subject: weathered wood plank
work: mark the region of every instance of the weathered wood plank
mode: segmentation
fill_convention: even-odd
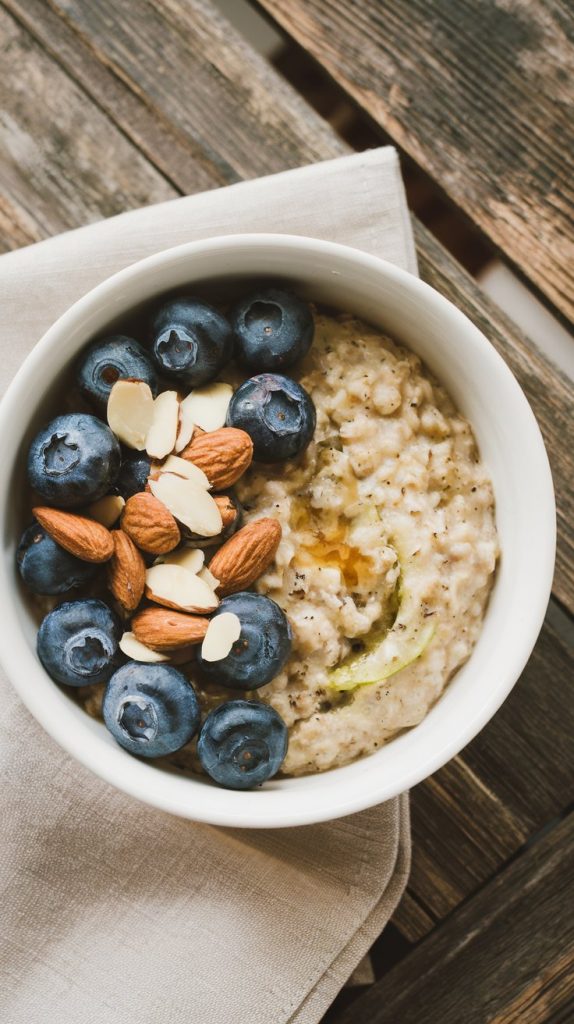
[[[565,809],[574,791],[574,628],[569,622],[565,636],[559,632],[551,618],[558,613],[554,607],[549,615],[532,657],[514,691],[493,720],[465,750],[432,777],[412,791],[411,808],[413,840],[413,861],[408,890],[413,902],[398,908],[394,921],[409,941],[419,939],[461,902],[480,888],[531,836]]]
[[[571,909],[574,898],[574,815],[569,816],[485,887],[483,891],[417,947],[339,1015],[330,1017],[330,1024],[457,1024],[464,1021],[480,1024],[556,1024],[574,1019],[574,917]]]
[[[173,189],[71,79],[48,57],[44,51],[8,13],[0,7],[0,51],[2,58],[2,74],[0,78],[0,210],[1,249],[9,249],[144,203],[164,200],[174,194]]]
[[[106,0],[91,6],[77,0],[53,0],[49,8],[42,0],[3,0],[7,5],[117,124],[122,133],[145,153],[179,190],[186,191],[194,180],[194,168],[199,162],[202,188],[342,154],[348,150],[324,121],[261,59],[206,0],[192,0],[184,6],[175,0],[150,3],[146,0],[131,0],[129,8]],[[482,293],[473,281],[421,225],[416,226],[421,275],[459,306],[481,327],[506,358],[525,389],[539,419],[551,456],[558,498],[560,538],[555,593],[574,612],[574,454],[568,442],[571,402],[569,386]],[[178,145],[170,148],[169,139],[178,139]],[[213,158],[220,148],[226,156]],[[241,146],[233,141],[240,134]],[[136,205],[130,195],[127,205]]]
[[[173,171],[177,169],[177,187],[173,190],[191,194],[224,183],[215,167],[206,164],[205,154],[198,148],[194,152],[186,138],[181,138],[176,125],[172,125],[161,118],[148,106],[143,95],[126,87],[125,83],[109,67],[104,49],[96,54],[89,44],[83,41],[58,12],[43,0],[5,0],[4,5],[43,47],[66,71],[120,130],[169,181],[173,181]]]
[[[316,59],[346,92],[418,163],[572,322],[574,318],[574,242],[572,234],[572,211],[574,203],[574,19],[572,8],[562,0],[548,0],[544,3],[460,0],[455,5],[447,0],[258,0],[261,6]]]
[[[152,31],[146,40],[145,61],[133,59],[128,74],[122,64],[128,34],[118,50],[116,22],[110,13],[111,26],[99,21],[101,6],[90,5],[89,19],[96,18],[96,38],[91,35],[75,0],[66,3],[66,18],[36,0],[5,0],[34,33],[59,62],[58,75],[75,82],[90,120],[94,100],[106,131],[112,121],[129,152],[138,147],[152,159],[156,140],[177,138],[178,146],[156,158],[153,182],[162,181],[173,192],[185,189],[195,173],[189,165],[199,165],[203,187],[346,152],[342,143],[285,83],[257,58],[218,15],[211,16],[209,5],[195,1],[186,7],[187,15],[203,13],[204,24],[190,33],[185,47],[174,48],[172,37],[188,31],[179,8],[156,5]],[[514,736],[515,714],[507,723],[496,743],[517,762],[510,767],[503,762],[507,781],[492,776],[488,751],[473,746],[475,761],[464,755],[415,792],[413,800],[416,853],[411,890],[396,919],[406,936],[416,938],[425,933],[504,862],[537,827],[551,818],[557,809],[553,730],[541,730],[541,744],[532,744],[524,723]],[[570,402],[567,385],[544,359],[539,356],[421,226],[416,227],[422,274],[481,325],[510,363],[533,400],[552,454],[561,510],[561,540],[556,592],[574,608],[574,581],[568,561],[573,549],[568,520],[573,521],[572,454],[567,442]],[[564,735],[572,726],[568,712],[555,723],[556,714],[532,698],[537,688],[560,708],[565,694],[555,688],[565,665],[561,651],[555,656],[551,632],[545,632],[532,664],[530,682],[519,687],[525,717],[532,703],[534,718],[541,715]],[[205,143],[206,109],[229,110],[238,130],[248,134],[255,119],[273,125],[269,133],[262,129],[257,145],[234,151],[227,142],[224,160],[213,159],[218,134],[211,124]],[[36,122],[38,157],[47,173],[35,179],[39,209],[50,202],[53,159],[49,136],[50,125]],[[179,81],[181,102],[157,88],[139,68],[146,62],[157,68],[167,53],[175,63],[170,73]],[[523,778],[536,789],[533,813],[512,795],[523,791]],[[106,190],[99,161],[111,155],[96,148],[91,155],[97,187]],[[12,115],[26,124],[31,118],[25,103],[38,103],[36,92],[20,96],[22,107]],[[129,14],[142,27],[150,5],[131,0]],[[126,181],[125,200],[127,206],[152,199],[140,196],[137,180],[134,189]],[[248,67],[248,99],[233,100],[234,87],[241,88],[243,66]],[[75,227],[74,210],[64,209],[60,217]],[[188,77],[204,84],[192,93],[187,92]],[[187,121],[179,123],[181,103],[187,108]],[[539,760],[536,773],[532,765],[532,750]],[[31,190],[29,201],[33,210],[37,198]],[[566,785],[566,775],[559,774],[558,785]],[[202,31],[210,37],[200,45]],[[507,713],[510,702],[495,721]],[[202,99],[194,108],[192,97]]]
[[[136,0],[127,5],[105,0],[90,5],[82,0],[52,0],[49,10],[41,0],[6,0],[7,5],[84,86],[94,93],[106,112],[164,173],[184,191],[193,191],[285,169],[345,151],[342,142],[334,146],[331,128],[319,118],[308,122],[306,105],[251,48],[207,0]],[[202,182],[190,180],[189,163],[202,169]],[[170,139],[178,140],[172,149]]]

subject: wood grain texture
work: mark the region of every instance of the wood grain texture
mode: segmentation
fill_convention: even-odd
[[[51,57],[85,93],[89,111],[91,107],[87,95],[120,131],[173,186],[173,196],[182,191],[189,194],[211,188],[220,183],[219,178],[209,166],[205,166],[202,152],[192,153],[189,144],[180,136],[177,127],[157,116],[142,94],[127,88],[121,77],[113,72],[106,59],[105,48],[96,53],[88,41],[83,40],[45,0],[6,0],[3,4]],[[175,170],[178,181],[173,182]]]
[[[173,195],[173,190],[116,128],[6,11],[0,8],[0,51],[2,58],[2,74],[0,78],[0,248],[6,250],[147,202],[161,201]]]
[[[38,39],[97,100],[121,129],[172,182],[185,191],[194,191],[297,166],[302,160],[310,162],[333,154],[332,131],[319,117],[310,123],[305,116],[308,107],[273,71],[265,60],[258,56],[207,0],[138,0],[125,4],[102,0],[94,4],[79,0],[51,0],[49,9],[42,0],[7,0],[7,4]]]
[[[458,910],[446,924],[418,946],[342,1014],[330,1020],[332,1024],[459,1024],[549,1024],[574,1020],[574,917],[571,909],[574,898],[574,814],[570,816],[497,877],[473,901]]]
[[[149,177],[121,175],[125,207],[153,201],[156,188],[171,195],[339,155],[348,150],[334,133],[237,35],[207,3],[194,0],[183,7],[166,0],[152,6],[144,0],[130,0],[130,5],[90,5],[74,0],[4,0],[17,19],[9,18],[22,53],[38,50],[44,81],[64,90],[63,94],[89,124],[92,193],[79,180],[71,202],[57,207],[60,221],[51,230],[75,226],[109,201],[107,181],[119,178],[124,159],[139,160]],[[410,889],[397,914],[397,924],[408,939],[419,939],[470,895],[561,809],[572,782],[568,743],[573,723],[566,695],[570,662],[563,642],[549,622],[519,688],[488,729],[461,756],[413,793],[415,859]],[[565,381],[496,308],[423,227],[415,225],[421,275],[459,306],[483,329],[510,364],[531,399],[550,448],[558,494],[560,543],[555,593],[574,611],[572,448],[568,441],[572,395]],[[51,122],[36,115],[41,91],[16,87],[18,102],[5,90],[14,134],[33,123],[39,172],[27,186],[25,208],[0,158],[0,187],[5,197],[0,208],[0,228],[6,223],[11,245],[41,224],[36,211],[50,207],[61,154],[54,150]],[[165,64],[170,86],[154,81]],[[105,147],[108,138],[114,139],[114,150]]]
[[[349,151],[326,123],[260,58],[206,0],[192,0],[183,5],[175,0],[130,0],[129,6],[101,0],[95,6],[80,0],[52,0],[50,7],[42,0],[3,0],[22,23],[115,124],[120,133],[147,156],[175,190],[186,192],[336,156]],[[569,385],[484,295],[473,281],[421,225],[415,227],[421,275],[463,310],[488,335],[511,366],[532,403],[550,451],[559,507],[559,544],[555,594],[574,612],[574,448],[568,441],[572,397]],[[49,126],[39,125],[38,148],[49,167],[52,158]],[[36,180],[30,206],[41,207],[51,204],[51,191]],[[140,189],[131,190],[125,185],[126,209],[143,201]],[[90,122],[104,132],[107,120],[90,118]]]
[[[412,792],[411,807],[413,842],[413,858],[408,890],[410,901],[397,909],[394,922],[411,942],[420,938],[472,894],[524,845],[528,838],[561,813],[574,794],[574,627],[556,607],[550,610],[543,631],[519,683],[492,721],[464,751]],[[565,630],[557,629],[556,616],[565,621]]]
[[[325,68],[340,86],[424,169],[567,318],[574,320],[574,241],[572,233],[572,210],[574,202],[574,12],[566,0],[547,0],[543,3],[498,0],[348,0],[259,0],[260,5]]]

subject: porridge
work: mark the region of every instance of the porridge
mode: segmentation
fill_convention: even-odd
[[[470,428],[418,357],[357,318],[312,308],[290,293],[273,288],[253,291],[225,315],[197,298],[177,298],[161,304],[152,319],[147,347],[122,334],[96,340],[81,354],[67,412],[49,422],[33,440],[27,460],[35,521],[23,531],[17,566],[41,613],[37,652],[47,672],[93,715],[103,719],[113,738],[129,752],[184,772],[202,772],[228,788],[249,789],[276,775],[303,775],[341,766],[376,750],[396,734],[419,723],[470,654],[480,632],[498,557],[493,491]]]
[[[257,589],[275,599],[287,613],[294,632],[293,654],[281,675],[259,691],[259,696],[278,710],[291,731],[284,771],[291,775],[328,769],[374,751],[399,731],[420,723],[455,671],[467,660],[480,632],[498,554],[492,486],[479,457],[469,424],[458,414],[447,394],[424,370],[418,357],[393,343],[371,327],[351,317],[316,316],[315,339],[299,380],[313,397],[317,412],[316,433],[300,464],[291,464],[277,477],[252,469],[239,485],[239,495],[252,514],[275,515],[284,529],[274,566],[258,581]],[[331,686],[334,667],[359,657],[362,649],[390,628],[402,605],[406,611],[405,632],[415,625],[404,659],[413,661],[379,682],[338,692]]]

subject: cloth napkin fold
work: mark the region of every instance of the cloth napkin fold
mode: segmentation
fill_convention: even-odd
[[[269,831],[217,829],[176,818],[140,804],[97,779],[58,748],[23,708],[4,676],[0,676],[0,768],[0,885],[2,913],[0,948],[0,1019],[8,1024],[240,1024],[311,1024],[318,1021],[390,917],[406,885],[411,856],[407,795],[356,815],[321,825]],[[416,273],[413,241],[396,152],[387,147],[130,212],[0,257],[0,384],[4,391],[14,372],[46,328],[77,298],[112,273],[142,257],[181,242],[228,233],[271,230],[339,241],[380,255]]]

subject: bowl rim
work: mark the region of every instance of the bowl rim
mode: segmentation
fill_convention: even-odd
[[[27,644],[10,598],[15,583],[8,573],[6,557],[0,562],[0,602],[5,610],[0,619],[0,662],[20,698],[52,738],[67,752],[108,783],[147,804],[189,819],[222,826],[256,828],[297,826],[322,822],[358,812],[401,794],[436,771],[461,750],[482,729],[510,693],[530,655],[544,619],[552,584],[556,539],[556,523],[553,484],[547,455],[537,421],[515,377],[484,334],[451,302],[425,282],[392,263],[352,247],[304,236],[267,233],[220,235],[168,248],[131,264],[95,286],[71,306],[48,329],[21,365],[0,403],[0,459],[4,449],[8,450],[12,416],[27,396],[27,382],[52,349],[73,325],[109,300],[132,281],[150,275],[157,267],[211,252],[276,247],[294,254],[303,250],[330,259],[347,261],[384,275],[388,281],[419,293],[429,308],[449,315],[497,375],[502,375],[520,407],[537,476],[537,498],[548,529],[542,538],[541,571],[533,596],[530,618],[504,677],[490,691],[471,720],[463,722],[459,731],[391,783],[383,779],[374,794],[371,786],[361,787],[358,779],[353,796],[337,799],[336,785],[332,801],[325,801],[325,794],[309,806],[295,797],[286,801],[272,780],[262,790],[240,793],[214,787],[199,779],[207,799],[196,800],[189,795],[196,780],[157,770],[152,763],[131,757],[120,748],[106,748],[106,757],[97,757],[102,741],[94,735],[88,743],[88,729],[74,732],[52,714],[45,698],[23,682],[23,674],[14,663],[14,650]],[[0,486],[0,518],[4,520],[7,495]],[[34,653],[35,672],[46,674]],[[309,791],[316,775],[304,777]],[[170,785],[159,785],[159,779],[169,779]],[[421,728],[424,721],[407,732],[412,733]],[[129,771],[126,757],[136,769]],[[155,784],[150,772],[159,777]]]

